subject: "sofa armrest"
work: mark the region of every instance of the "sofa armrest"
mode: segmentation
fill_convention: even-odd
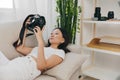
[[[72,75],[69,80],[80,80],[80,76],[82,75],[81,66],[72,74]]]

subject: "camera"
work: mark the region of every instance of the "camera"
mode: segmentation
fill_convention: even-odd
[[[33,30],[35,26],[39,26],[42,31],[43,26],[47,23],[46,22],[44,16],[40,16],[39,14],[35,14],[34,16],[30,17],[30,22],[31,23],[27,24],[27,29],[33,32]]]

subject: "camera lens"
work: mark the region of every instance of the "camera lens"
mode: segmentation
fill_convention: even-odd
[[[114,12],[113,11],[109,11],[108,14],[108,19],[113,19],[114,17]]]

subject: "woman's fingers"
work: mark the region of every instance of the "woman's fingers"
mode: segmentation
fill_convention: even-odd
[[[33,29],[34,33],[37,33],[37,29],[33,28],[35,29]]]
[[[36,26],[33,30],[35,33],[38,32],[39,28]]]
[[[38,32],[39,30],[39,32],[42,31],[43,33],[43,29],[41,30],[39,26],[36,26],[34,29],[34,31]]]

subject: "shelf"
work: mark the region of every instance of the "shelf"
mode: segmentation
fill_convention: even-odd
[[[120,24],[120,20],[114,20],[102,21],[94,21],[90,19],[84,19],[83,22],[86,23],[91,23],[104,24]]]
[[[86,0],[82,0],[82,10],[83,10],[81,18],[81,36],[80,40],[81,38],[82,53],[84,54],[88,54],[90,55],[89,59],[85,62],[83,67],[82,68],[82,72],[83,76],[89,76],[94,78],[97,80],[120,80],[120,68],[119,70],[120,62],[120,35],[119,31],[120,29],[120,16],[117,14],[119,13],[118,9],[119,9],[118,5],[118,1],[114,0],[90,0],[92,1]],[[113,10],[115,15],[114,14],[115,19],[108,20],[104,21],[97,21],[96,19],[92,19],[92,17],[96,16],[95,13],[97,12],[96,7],[100,7],[100,13],[102,14],[101,17],[109,13],[109,9],[111,9]],[[112,4],[116,2],[116,4],[112,5]],[[98,40],[93,40],[93,39],[97,39]],[[108,3],[107,5],[106,7],[106,3]],[[108,15],[107,16],[104,17],[108,17]],[[92,40],[90,39],[93,38]],[[99,10],[98,11],[99,13]]]
[[[101,38],[100,42],[113,44],[120,45],[120,37],[107,36],[100,37],[100,40]]]
[[[97,79],[104,80],[120,80],[120,79],[117,78],[120,78],[120,72],[119,72],[112,70],[111,70],[107,68],[108,69],[97,67],[92,67],[88,69],[84,71],[83,70],[83,74]]]
[[[82,47],[83,49],[92,50],[97,52],[101,52],[101,54],[107,54],[116,55],[120,56],[120,52],[116,52],[108,50],[101,49],[89,47],[86,45],[85,45]]]
[[[91,40],[89,44],[83,46],[84,49],[87,49],[99,52],[111,54],[116,55],[120,55],[120,45],[116,44],[117,42],[118,41],[120,40],[119,38],[109,37],[102,37],[103,41],[107,41],[110,40],[108,41],[114,40],[114,41],[111,45],[110,41],[109,43],[101,42],[100,43],[101,39],[102,38],[95,38]],[[114,42],[115,44],[113,44]]]

